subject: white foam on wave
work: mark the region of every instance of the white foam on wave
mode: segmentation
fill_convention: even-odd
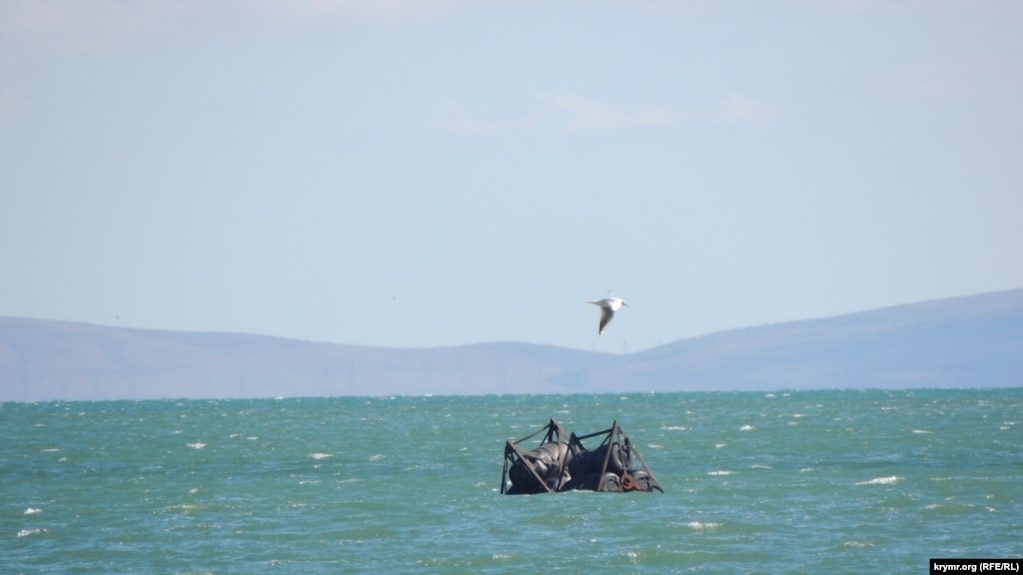
[[[734,474],[734,471],[726,470],[714,470],[716,471],[711,471],[707,473],[707,475],[714,476],[729,476]]]
[[[201,449],[207,446],[208,445],[202,442],[192,442],[194,443],[190,443],[186,444],[188,448],[197,449]]]
[[[309,458],[310,457],[315,460],[321,460],[329,458],[334,457],[334,455],[330,453],[315,452],[317,453],[310,454]]]
[[[687,525],[690,529],[701,531],[716,529],[720,527],[720,523],[715,522],[711,522],[691,521]]]
[[[41,528],[34,528],[32,529],[21,529],[17,534],[17,538],[26,537],[43,533],[44,533],[48,530]]]
[[[42,451],[40,452],[47,453],[51,453],[60,452],[60,448],[45,448],[40,450]]]
[[[378,462],[383,460],[386,456],[383,454],[377,454],[370,456],[368,460],[371,462]]]
[[[753,469],[765,469],[769,470],[774,468],[773,467],[768,465],[758,464],[755,464],[751,465],[752,470]]]
[[[893,485],[904,478],[897,476],[888,476],[886,477],[879,477],[871,479],[870,480],[856,483],[855,485],[859,486],[866,485]]]
[[[931,434],[932,432],[928,430],[918,429],[913,429],[912,432],[914,434]]]
[[[29,507],[24,511],[23,515],[32,515],[42,513],[42,509],[38,508]]]
[[[661,428],[662,430],[675,431],[687,431],[688,429],[687,427],[679,425],[674,425],[672,426],[662,426]]]
[[[646,446],[651,449],[663,449],[663,445],[651,443]]]
[[[725,443],[718,443],[714,445],[716,449],[720,449],[725,447],[729,444]]]
[[[741,427],[740,426],[740,431],[750,431],[756,429],[753,425],[746,424]]]

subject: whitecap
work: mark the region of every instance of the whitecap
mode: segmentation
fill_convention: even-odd
[[[372,462],[378,462],[382,460],[386,457],[384,454],[376,454],[369,457],[369,461]]]
[[[201,449],[207,446],[207,444],[200,442],[192,442],[194,443],[189,443],[188,442],[187,447],[194,449]]]
[[[815,468],[811,467],[800,468],[800,473],[807,473],[815,471]]]
[[[334,455],[329,453],[316,452],[308,456],[316,460],[320,460],[328,458],[334,457]]]
[[[863,542],[852,540],[854,541],[848,541],[843,543],[843,546],[847,547],[858,548],[866,548],[872,546],[871,544]]]
[[[502,553],[495,553],[491,556],[493,560],[507,560],[512,558],[512,554]]]
[[[42,509],[39,508],[27,507],[23,513],[25,515],[32,515],[42,513]]]
[[[696,530],[707,530],[716,529],[720,527],[720,523],[714,522],[710,522],[690,521],[686,526],[690,528]]]
[[[773,467],[768,465],[756,464],[751,465],[752,470],[753,469],[765,469],[769,470],[774,468]]]
[[[914,434],[931,434],[932,432],[928,430],[917,429],[913,429],[912,432]]]
[[[46,529],[38,528],[31,529],[23,529],[18,532],[17,535],[18,538],[30,536],[46,532]]]
[[[48,453],[60,452],[60,448],[44,448],[46,449],[41,449],[41,452]]]
[[[651,443],[646,446],[651,449],[663,449],[663,445]]]
[[[727,476],[732,475],[736,472],[728,470],[714,470],[716,471],[711,471],[707,473],[707,475],[714,476]]]
[[[755,429],[755,427],[751,425],[747,424],[740,427],[740,431],[750,431]]]
[[[903,479],[902,477],[894,476],[889,476],[885,477],[879,477],[866,481],[856,483],[857,486],[864,485],[892,485]]]
[[[662,430],[675,431],[687,431],[688,429],[687,427],[678,425],[678,426],[674,425],[672,426],[662,426],[661,428]]]

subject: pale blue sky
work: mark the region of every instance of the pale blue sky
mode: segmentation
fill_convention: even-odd
[[[351,344],[429,346],[512,340],[614,352],[633,351],[722,329],[836,314],[900,303],[1023,286],[1023,5],[1014,1],[552,2],[371,1],[63,2],[2,0],[0,9],[0,314],[151,328],[248,332]],[[612,290],[631,303],[598,339],[598,309],[585,303]]]

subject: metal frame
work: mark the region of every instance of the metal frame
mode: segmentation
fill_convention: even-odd
[[[612,451],[611,446],[616,443],[622,446],[627,456],[635,455],[649,481],[650,491],[656,490],[663,493],[663,489],[639,452],[615,419],[610,428],[582,436],[570,435],[567,450],[559,455],[557,463],[562,470],[553,489],[537,471],[528,453],[519,448],[519,444],[534,438],[542,433],[546,433],[537,448],[549,443],[560,444],[564,435],[564,428],[552,417],[547,425],[533,433],[516,441],[508,440],[505,446],[500,493],[507,494],[509,467],[521,462],[530,473],[534,480],[548,493],[561,491],[566,482],[567,470],[567,456],[573,449],[585,451],[582,440],[600,436],[605,436],[597,449],[607,446],[595,491],[602,491],[605,486],[605,480]],[[621,477],[623,491],[633,491],[639,489],[631,473],[631,456],[624,462]]]
[[[564,470],[567,457],[567,452],[559,457],[558,463],[562,470],[555,490],[552,490],[545,480],[541,478],[524,450],[518,449],[518,444],[533,438],[541,433],[546,432],[543,440],[539,443],[538,447],[548,443],[561,443],[561,439],[564,435],[564,430],[558,422],[551,418],[548,424],[530,435],[516,441],[508,440],[505,447],[501,486],[501,493],[506,494],[507,476],[510,465],[514,465],[517,461],[521,461],[530,472],[533,477],[548,493],[559,490],[563,486],[565,474]]]

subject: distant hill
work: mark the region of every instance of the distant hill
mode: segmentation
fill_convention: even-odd
[[[18,318],[0,318],[0,402],[58,399],[111,399],[431,394],[621,392],[633,391],[820,389],[824,388],[999,387],[1023,385],[1023,289],[898,306],[834,317],[733,330],[682,340],[638,353],[614,355],[522,343],[494,343],[426,349],[396,349],[327,344],[252,335],[144,330]]]

